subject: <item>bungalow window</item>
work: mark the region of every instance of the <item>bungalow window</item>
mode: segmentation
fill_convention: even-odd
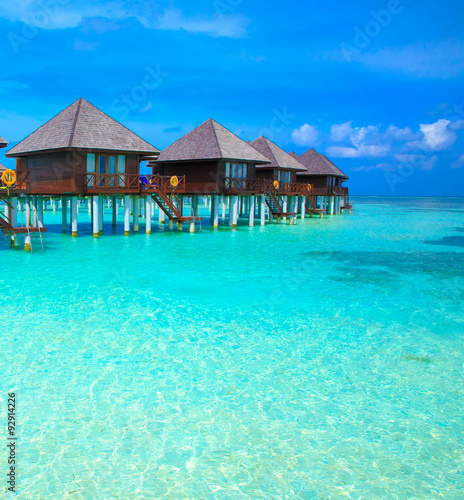
[[[95,154],[87,154],[87,173],[95,173]]]
[[[116,156],[101,154],[97,155],[93,153],[87,153],[87,174],[93,174],[97,173],[102,176],[105,175],[115,176],[117,174],[125,174],[125,155],[120,155]],[[116,178],[111,176],[108,180],[108,186],[116,186]],[[120,186],[124,186],[124,177],[118,177],[118,183]],[[101,178],[99,182],[102,186],[105,185],[105,179]]]
[[[242,179],[247,178],[247,169],[248,165],[246,164],[230,164],[228,161],[225,166],[225,177],[227,178],[238,179]]]

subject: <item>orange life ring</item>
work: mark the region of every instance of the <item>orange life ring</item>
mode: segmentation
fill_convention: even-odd
[[[16,182],[17,177],[15,171],[11,170],[12,169],[8,169],[3,172],[1,179],[4,185],[9,186],[7,187],[14,185]]]
[[[277,190],[279,187],[279,183],[276,179],[273,183],[274,188]]]
[[[173,188],[177,187],[179,183],[178,177],[176,176],[172,176],[170,180],[170,183]]]

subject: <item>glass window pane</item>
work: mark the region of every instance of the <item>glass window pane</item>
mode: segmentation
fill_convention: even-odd
[[[238,172],[237,176],[239,179],[242,178],[242,164],[238,164]]]
[[[277,180],[280,181],[281,179],[281,174],[280,170],[278,170],[277,175]]]
[[[227,162],[225,168],[225,177],[228,178],[230,177],[230,164],[231,163]]]
[[[243,167],[243,177],[246,178],[247,178],[247,164],[244,164]]]
[[[237,174],[237,164],[232,164],[232,169],[231,176],[232,178],[236,178]]]
[[[87,173],[95,173],[95,154],[89,154],[91,153],[87,154]]]
[[[124,174],[125,172],[125,156],[123,155],[119,155],[118,158],[118,174]]]
[[[116,172],[116,157],[114,156],[110,156],[108,159],[108,173],[111,174],[115,174]]]
[[[98,166],[99,164],[98,173],[101,174],[105,174],[106,172],[106,157],[104,156],[99,156],[98,159]]]

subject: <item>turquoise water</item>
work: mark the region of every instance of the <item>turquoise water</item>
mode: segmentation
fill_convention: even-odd
[[[464,480],[464,310],[464,199],[425,199],[357,198],[355,214],[298,221],[298,226],[280,225],[248,228],[244,222],[234,231],[225,226],[215,231],[207,223],[194,235],[156,227],[152,235],[139,234],[124,238],[121,220],[114,232],[108,223],[103,238],[93,240],[87,213],[80,212],[80,238],[60,234],[61,215],[46,212],[45,223],[52,231],[46,235],[44,253],[34,237],[32,254],[11,250],[5,240],[0,240],[2,355],[0,359],[0,407],[5,423],[7,392],[14,390],[19,396],[18,499],[330,499],[334,498],[391,499],[463,498]],[[6,478],[6,456],[0,457]]]

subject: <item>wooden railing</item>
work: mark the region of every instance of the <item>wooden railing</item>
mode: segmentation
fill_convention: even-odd
[[[28,171],[16,171],[16,181],[14,185],[10,187],[10,191],[27,191],[29,188],[29,182],[30,172]]]
[[[101,191],[137,191],[140,189],[141,181],[141,177],[137,174],[106,174],[88,173],[84,175],[84,187],[85,191],[94,191],[92,192]]]
[[[157,174],[155,175],[148,175],[140,177],[142,191],[151,192],[176,193],[185,193],[185,176],[162,176]],[[173,185],[174,177],[176,177],[177,181],[177,185]]]
[[[259,193],[263,192],[263,179],[246,179],[224,178],[224,189],[227,191],[245,193]]]
[[[243,193],[247,194],[256,193],[254,194],[263,193],[276,192],[281,195],[312,195],[312,185],[305,183],[284,183],[280,182],[277,191],[274,185],[274,181],[270,179],[238,179],[226,178],[224,181],[224,191],[231,193]]]

